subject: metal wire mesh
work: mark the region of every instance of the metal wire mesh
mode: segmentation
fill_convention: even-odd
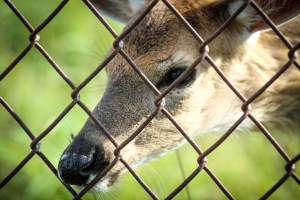
[[[228,199],[236,199],[218,177],[206,165],[206,158],[224,142],[245,119],[250,119],[286,162],[285,173],[260,199],[266,199],[273,193],[286,181],[290,178],[300,185],[300,178],[295,173],[295,165],[300,159],[300,153],[293,158],[288,155],[279,143],[265,127],[256,118],[251,112],[251,103],[256,99],[280,77],[289,67],[300,67],[296,60],[296,53],[300,48],[300,43],[293,46],[264,12],[253,0],[246,1],[222,26],[211,35],[208,39],[204,40],[172,4],[167,0],[153,0],[144,11],[136,19],[122,34],[118,35],[97,10],[89,0],[81,0],[95,15],[115,39],[113,46],[113,50],[107,58],[83,81],[79,85],[75,85],[62,69],[51,57],[39,42],[40,40],[39,34],[56,16],[65,7],[69,0],[63,0],[57,7],[40,25],[35,28],[30,23],[18,9],[10,0],[3,0],[6,4],[14,13],[30,33],[29,42],[28,46],[22,51],[0,75],[1,82],[33,48],[36,48],[72,90],[71,96],[73,100],[69,104],[45,130],[36,137],[24,122],[8,103],[0,95],[0,103],[25,132],[32,142],[30,146],[31,152],[0,182],[0,189],[3,189],[6,185],[34,156],[38,156],[49,168],[57,177],[57,171],[44,153],[40,151],[40,145],[46,137],[75,105],[79,105],[95,123],[100,130],[105,134],[115,147],[114,155],[114,159],[102,172],[98,174],[94,180],[78,193],[73,188],[68,185],[63,185],[68,189],[75,199],[81,199],[108,171],[112,169],[117,162],[121,162],[149,195],[152,199],[159,199],[157,195],[146,184],[136,173],[134,169],[121,157],[121,150],[136,137],[151,121],[158,113],[164,114],[177,129],[198,154],[198,167],[179,185],[164,199],[172,199],[182,190],[201,172],[205,173],[209,176]],[[230,81],[210,56],[208,52],[208,46],[247,6],[252,6],[273,30],[289,51],[288,56],[288,62],[280,68],[280,70],[255,93],[247,100]],[[200,63],[205,60],[211,66],[222,79],[227,86],[233,91],[243,104],[241,110],[243,113],[237,121],[212,145],[203,152],[196,143],[175,120],[164,106],[164,97],[188,74]],[[180,77],[163,92],[160,92],[140,69],[119,44],[143,19],[159,1],[163,2],[176,16],[196,39],[200,43],[201,55]],[[157,108],[141,126],[128,138],[119,145],[115,140],[96,118],[84,103],[80,100],[79,93],[116,55],[121,55],[128,63],[132,68],[151,89],[157,95],[156,104]]]

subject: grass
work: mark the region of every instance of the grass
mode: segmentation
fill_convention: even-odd
[[[237,199],[256,199],[269,189],[285,172],[284,168],[285,162],[262,134],[253,132],[245,134],[234,133],[225,143],[208,157],[208,165]],[[104,57],[111,44],[113,39],[105,29],[80,1],[70,1],[60,14],[40,33],[41,43],[77,86],[97,65]],[[0,84],[0,94],[23,120],[37,137],[71,101],[70,94],[71,90],[68,86],[58,75],[37,50],[33,49]],[[67,191],[39,158],[35,156],[0,192],[1,199],[13,200],[17,199],[30,200],[72,199]],[[0,181],[30,152],[29,146],[31,142],[25,133],[5,110],[0,105]],[[0,12],[0,72],[27,46],[29,33],[3,1],[0,1]],[[159,197],[163,198],[182,182],[182,178],[176,156],[176,152],[172,152],[136,170],[138,173]],[[77,133],[87,118],[86,114],[76,105],[67,116],[51,132],[42,142],[41,149],[56,167],[59,157],[69,142],[71,133]],[[101,199],[150,199],[130,174],[127,173],[109,193],[94,195]],[[61,1],[55,0],[50,1],[44,0],[36,1],[32,0],[14,0],[16,5],[34,26],[38,25],[55,7]],[[189,185],[189,190],[193,199],[227,199],[205,172],[201,172]],[[106,79],[105,73],[101,72],[81,93],[82,100],[91,109],[95,106],[105,87]],[[300,195],[299,186],[290,178],[281,188],[272,195],[270,199],[299,199]],[[274,135],[289,154],[294,157],[299,151],[300,139],[298,135],[279,133]],[[195,151],[188,145],[184,145],[179,151],[183,163],[185,174],[189,175],[197,167]],[[220,134],[207,134],[197,139],[199,144],[204,150],[220,137]],[[186,191],[184,190],[174,199],[187,199]],[[123,27],[110,20],[110,22],[119,33]],[[94,199],[93,195],[89,194],[85,199]]]

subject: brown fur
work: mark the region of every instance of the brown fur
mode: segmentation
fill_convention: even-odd
[[[237,19],[231,24],[209,45],[211,56],[236,88],[248,99],[255,94],[288,60],[288,49],[278,38],[274,32],[261,32],[257,42],[250,44],[247,38],[255,23],[263,23],[257,15],[253,13],[253,9],[249,8]],[[180,21],[160,0],[151,11],[124,40],[124,50],[134,61],[148,78],[157,85],[170,70],[183,66],[189,66],[200,56],[199,43],[183,25]],[[242,103],[221,79],[210,65],[204,61],[197,66],[196,81],[183,88],[176,88],[167,95],[165,107],[170,111],[175,119],[190,136],[213,130],[218,130],[222,133],[236,121],[243,113],[241,109]],[[122,56],[118,55],[107,66],[109,80],[107,88],[103,97],[93,112],[96,117],[116,139],[119,144],[130,136],[156,108],[154,104],[156,96],[134,71]],[[269,126],[280,126],[287,123],[295,125],[299,123],[300,117],[300,73],[296,66],[292,66],[260,96],[253,103],[251,113],[260,121]],[[130,143],[122,151],[122,157],[131,164],[144,162],[171,149],[178,147],[183,138],[166,117],[160,114]],[[169,0],[177,8],[201,36],[206,39],[231,16],[230,7],[235,1],[225,0],[221,1],[211,0]],[[78,145],[79,141],[93,141],[93,145],[103,146],[106,161],[112,161],[114,147],[96,127],[90,118],[74,141],[66,151],[76,148],[93,148],[89,146],[82,147]],[[293,44],[300,41],[299,17],[281,28],[282,32],[286,35]],[[107,174],[106,179],[112,184],[120,173],[124,166],[119,163]],[[240,128],[254,127],[247,119]],[[261,0],[259,2],[263,8],[269,9],[270,5]],[[111,5],[119,5],[119,1],[105,1]],[[101,9],[112,10],[100,6]],[[95,0],[96,5],[102,5]],[[128,27],[134,21],[134,16]],[[245,21],[250,19],[252,23]],[[165,87],[159,89],[164,91]],[[116,16],[121,17],[117,12]]]

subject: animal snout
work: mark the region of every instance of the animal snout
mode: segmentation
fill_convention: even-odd
[[[95,158],[95,155],[91,155],[85,156],[87,155],[69,154],[64,154],[60,160],[58,170],[59,168],[59,174],[62,181],[68,184],[73,185],[82,185],[86,184],[89,179],[90,175],[89,173],[89,169],[93,168]]]
[[[101,152],[97,151],[92,153],[87,154],[75,153],[67,152],[63,154],[59,162],[58,169],[59,176],[62,181],[67,184],[72,185],[83,186],[87,184],[92,176],[93,175],[95,175],[106,167],[108,166],[109,162],[105,160],[104,153],[99,153]]]

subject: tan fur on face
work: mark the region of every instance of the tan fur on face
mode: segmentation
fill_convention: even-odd
[[[222,33],[209,44],[210,50],[210,55],[229,80],[247,100],[251,97],[271,79],[282,66],[288,62],[288,49],[273,32],[264,32],[250,36],[249,21],[240,21],[246,19],[242,17],[232,22]],[[163,2],[159,1],[150,12],[132,31],[124,40],[124,51],[130,56],[145,75],[158,87],[160,82],[171,69],[182,67],[189,67],[201,54],[199,48],[200,44],[185,27],[179,19],[165,6]],[[174,88],[165,98],[165,106],[185,132],[192,136],[213,130],[217,130],[222,134],[244,114],[241,108],[243,103],[229,88],[216,72],[207,62],[203,61],[196,68],[196,79],[187,86]],[[156,108],[154,104],[156,97],[122,56],[118,55],[108,64],[107,69],[109,78],[108,87],[102,99],[93,112],[97,116],[113,135],[119,144],[127,138],[131,136],[134,132]],[[298,124],[300,119],[300,72],[295,66],[291,66],[286,72],[252,103],[251,113],[260,121],[269,126],[279,126],[288,122],[293,125]],[[138,165],[179,146],[183,140],[183,136],[179,132],[165,116],[160,113],[147,126],[143,131],[122,150],[122,156],[129,164]],[[204,39],[208,38],[232,15],[232,3],[238,1],[194,0],[171,0],[170,2],[181,12],[186,19]],[[300,17],[281,28],[293,44],[300,41],[300,28],[294,28],[300,25]],[[112,161],[114,148],[109,141],[104,139],[100,145],[104,145],[105,153]],[[124,167],[119,162],[113,171],[108,173],[107,178],[111,178],[113,182]],[[102,134],[88,126],[81,133]],[[239,128],[252,128],[253,124],[246,120]],[[246,9],[244,14],[248,16],[250,11]],[[160,90],[163,91],[166,87],[161,86]]]

